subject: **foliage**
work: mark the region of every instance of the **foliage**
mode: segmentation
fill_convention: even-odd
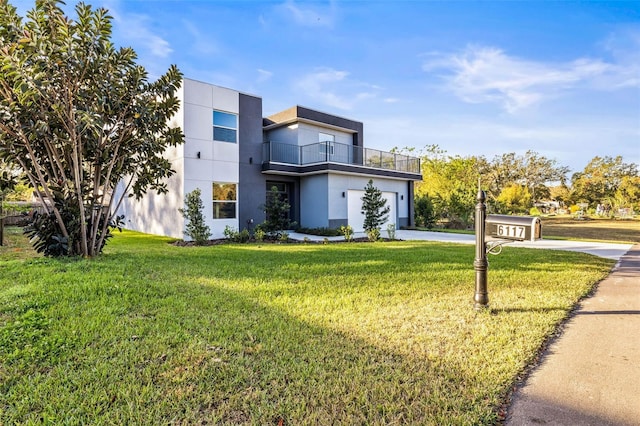
[[[358,424],[483,425],[499,423],[498,409],[527,364],[538,358],[540,346],[583,295],[610,270],[613,262],[584,254],[508,247],[491,262],[491,312],[479,313],[472,309],[473,269],[468,266],[474,250],[472,246],[412,241],[375,244],[219,245],[186,250],[166,243],[171,239],[125,231],[112,239],[99,259],[54,259],[8,260],[0,253],[0,364],[0,416],[4,424],[237,424],[286,424]]]
[[[640,174],[637,164],[624,162],[622,156],[612,157],[608,156],[602,157],[596,156],[587,164],[582,172],[575,173],[572,177],[572,191],[571,197],[574,202],[585,201],[592,207],[600,203],[606,203],[615,209],[632,206],[640,202]]]
[[[361,197],[362,203],[361,211],[364,215],[364,230],[369,235],[374,235],[372,231],[377,229],[379,238],[379,232],[381,225],[387,221],[390,210],[390,207],[386,205],[386,200],[382,196],[382,191],[373,186],[373,180],[370,179],[365,187],[365,191],[363,197]]]
[[[491,209],[499,208],[500,204],[496,200],[504,189],[516,184],[526,187],[531,197],[532,202],[548,198],[550,194],[547,185],[554,182],[564,182],[568,168],[533,151],[529,151],[523,155],[508,153],[495,157],[490,163],[484,156],[451,156],[436,145],[428,145],[420,152],[423,181],[416,183],[415,199],[416,205],[415,215],[417,224],[424,220],[427,227],[432,226],[428,216],[422,216],[422,212],[429,213],[429,202],[433,209],[434,220],[444,220],[450,227],[468,228],[472,223],[478,185],[486,190],[488,198],[487,203]],[[411,149],[405,148],[404,151],[411,152]],[[428,196],[428,200],[422,198]]]
[[[0,2],[0,111],[0,156],[21,168],[45,210],[47,235],[38,235],[40,228],[33,228],[38,241],[49,241],[52,236],[68,242],[68,255],[97,256],[103,248],[119,204],[126,195],[140,198],[149,190],[166,193],[165,179],[173,174],[169,162],[162,156],[167,148],[181,143],[183,139],[180,128],[168,126],[169,119],[179,109],[179,99],[175,96],[183,77],[174,65],[155,82],[149,82],[147,72],[135,62],[137,54],[130,48],[116,49],[111,42],[111,17],[104,8],[93,9],[82,2],[75,6],[76,20],[67,18],[56,0],[39,0],[25,23],[8,2]],[[120,181],[122,189],[115,189]]]
[[[517,155],[513,153],[507,153],[500,156],[495,156],[489,167],[488,192],[490,197],[497,197],[503,190],[516,184],[526,187],[533,203],[549,197],[549,191],[547,185],[554,182],[564,183],[569,167],[558,165],[556,160],[550,159],[530,150],[523,155]]]
[[[340,231],[334,228],[320,227],[313,228],[297,227],[296,232],[313,235],[324,236],[338,236],[341,234]]]
[[[289,238],[289,236],[288,232],[284,231],[280,233],[278,237],[278,241],[281,242],[285,243],[288,242]]]
[[[499,208],[498,212],[511,214],[526,213],[531,206],[531,196],[527,187],[523,185],[513,184],[504,188],[496,199],[496,204]]]
[[[254,237],[257,242],[263,242],[266,236],[266,232],[262,229],[262,227],[258,225],[255,229],[254,232]]]
[[[540,211],[537,207],[531,207],[529,210],[529,215],[532,216],[541,216],[541,212]]]
[[[283,231],[287,230],[295,226],[295,222],[292,222],[289,217],[291,206],[282,196],[278,191],[276,186],[273,186],[270,191],[267,192],[265,204],[263,206],[265,213],[266,219],[263,223],[259,225],[262,230],[265,231],[268,236],[277,239],[281,236]]]
[[[387,227],[387,232],[389,240],[393,240],[392,241],[396,239],[396,228],[395,224],[388,224]]]
[[[430,229],[434,227],[436,222],[436,216],[433,202],[430,196],[426,194],[420,196],[416,196],[414,200],[414,214],[415,222],[417,226],[421,226]]]
[[[250,241],[251,236],[249,231],[245,227],[241,232],[231,226],[227,225],[223,232],[225,238],[233,242],[240,243],[246,243]]]
[[[201,190],[197,188],[187,194],[185,198],[185,209],[180,208],[179,211],[187,221],[184,234],[193,240],[198,245],[202,245],[209,240],[211,233],[209,226],[205,222],[205,218],[203,213],[204,207],[201,197]]]
[[[73,232],[65,237],[60,231],[58,218],[52,211],[41,213],[35,212],[32,221],[24,230],[37,252],[51,257],[68,256],[79,253],[81,237],[77,234],[82,230],[76,223],[79,217],[75,205],[67,203],[60,197],[54,194],[57,208],[61,219],[68,225],[68,229]],[[98,253],[102,252],[103,247],[113,236],[112,231],[116,229],[121,232],[124,224],[124,216],[113,215],[113,216],[100,215],[95,217],[99,221],[95,228],[97,229],[96,240],[100,245],[95,248]],[[110,222],[104,224],[105,219]]]
[[[342,225],[339,230],[340,232],[343,236],[345,240],[345,241],[350,242],[353,240],[353,236],[354,232],[352,227],[349,225]]]
[[[467,228],[472,224],[474,207],[476,203],[476,196],[478,188],[478,179],[487,176],[488,164],[484,157],[467,156],[469,157],[450,156],[436,145],[431,145],[426,147],[421,159],[422,176],[424,180],[416,183],[415,199],[421,203],[416,213],[426,215],[421,218],[427,226],[434,226],[430,224],[432,216],[435,220],[443,220],[451,224],[458,224],[454,227]],[[432,212],[428,211],[431,205]]]
[[[373,228],[365,231],[369,241],[372,242],[378,241],[380,238],[380,229],[378,228]]]

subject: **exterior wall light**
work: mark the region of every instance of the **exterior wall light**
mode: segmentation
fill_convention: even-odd
[[[202,158],[201,157],[201,152],[197,152],[197,154],[196,154],[198,159]]]

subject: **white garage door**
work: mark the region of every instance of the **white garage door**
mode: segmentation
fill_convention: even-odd
[[[362,205],[362,201],[361,199],[364,195],[364,191],[360,190],[348,190],[348,222],[355,232],[363,232],[364,216],[361,211]],[[397,202],[396,199],[396,193],[392,192],[382,192],[382,197],[387,201],[386,205],[390,207],[390,211],[388,215],[388,220],[382,225],[381,230],[383,233],[386,229],[388,224],[396,223]]]

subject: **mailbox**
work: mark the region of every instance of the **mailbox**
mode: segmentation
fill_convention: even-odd
[[[498,215],[487,215],[485,222],[486,231],[486,235],[494,238],[518,241],[534,241],[542,238],[541,226],[541,222],[538,217],[526,216]]]

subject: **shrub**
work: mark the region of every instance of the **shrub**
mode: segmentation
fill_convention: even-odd
[[[367,230],[366,233],[369,240],[369,241],[374,242],[379,240],[380,236],[380,230],[377,228],[372,228],[374,229]]]
[[[352,241],[353,237],[353,228],[349,225],[344,226],[344,225],[340,227],[340,232],[344,237],[345,241],[350,242]]]
[[[396,233],[395,235],[396,229],[395,224],[388,224],[387,227],[388,238],[391,240],[395,240],[396,238]]]
[[[261,242],[265,240],[266,234],[265,232],[260,225],[258,225],[255,230],[254,233],[254,237],[256,241]]]
[[[541,213],[537,207],[531,207],[529,211],[529,215],[534,216],[540,216],[541,214]]]
[[[323,227],[311,228],[298,227],[296,230],[297,232],[306,234],[322,236],[340,236],[340,231],[336,229],[332,228]]]
[[[247,243],[250,239],[250,233],[246,228],[241,231],[237,231],[236,229],[232,227],[227,225],[223,231],[225,238],[233,242],[242,243]]]
[[[180,208],[179,211],[187,221],[186,230],[184,231],[185,235],[189,237],[195,241],[196,245],[203,245],[211,236],[210,228],[205,224],[204,213],[203,215],[204,206],[201,197],[201,190],[198,188],[187,194],[185,198],[185,209]]]
[[[436,215],[433,202],[431,198],[427,195],[415,197],[414,204],[414,218],[417,226],[422,226],[430,229],[434,227],[436,222]]]

